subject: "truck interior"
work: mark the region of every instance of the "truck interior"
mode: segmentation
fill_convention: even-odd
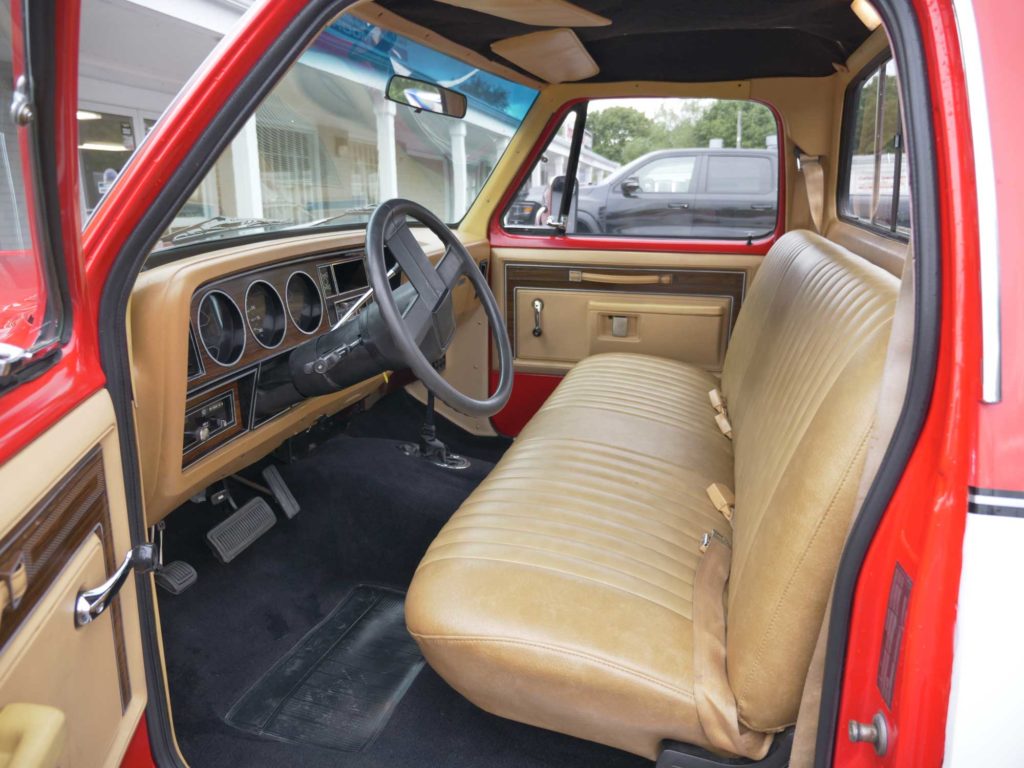
[[[814,742],[817,713],[801,703],[829,625],[827,609],[848,531],[880,467],[908,388],[915,323],[915,253],[928,118],[908,108],[907,57],[871,4],[846,0],[676,2],[604,0],[379,0],[357,3],[316,30],[234,140],[215,155],[138,273],[126,312],[135,426],[147,529],[160,552],[156,597],[168,724],[183,763],[192,766],[605,766],[779,764]],[[268,153],[249,177],[262,206],[212,210],[209,195],[236,180],[246,141],[310,148],[307,166]],[[609,141],[611,120],[645,114],[670,134]],[[326,190],[312,206],[297,197],[299,177]]]

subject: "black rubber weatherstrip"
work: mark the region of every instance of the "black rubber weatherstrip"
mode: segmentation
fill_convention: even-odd
[[[936,372],[941,312],[941,249],[934,141],[928,74],[916,17],[908,0],[873,0],[893,44],[893,53],[900,75],[912,178],[912,217],[915,258],[915,331],[907,393],[897,425],[879,469],[845,545],[837,573],[829,626],[815,754],[815,768],[831,766],[834,750],[837,730],[842,679],[846,656],[854,590],[868,548],[920,436],[932,399]],[[862,713],[866,720],[874,713]]]
[[[271,45],[234,92],[160,190],[154,202],[120,250],[103,289],[99,317],[101,362],[115,409],[123,467],[132,544],[146,541],[145,523],[132,406],[133,399],[127,341],[126,319],[129,297],[144,260],[174,216],[257,106],[326,24],[355,0],[318,0],[305,6]],[[155,600],[150,577],[137,577],[137,589],[148,699],[146,717],[152,753],[157,766],[184,766],[174,742],[164,673],[159,654],[159,633],[154,606]]]
[[[352,590],[339,605],[249,689],[231,708],[226,717],[227,724],[259,736],[287,742],[313,745],[342,752],[359,752],[370,746],[387,723],[397,705],[424,666],[424,659],[405,626],[403,593],[380,587],[361,585]]]

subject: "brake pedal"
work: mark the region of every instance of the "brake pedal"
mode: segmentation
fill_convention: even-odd
[[[300,511],[299,504],[287,485],[277,466],[269,465],[262,470],[262,476],[274,498],[289,519],[294,518]]]
[[[179,595],[197,582],[198,575],[194,567],[183,561],[174,561],[161,566],[156,572],[154,577],[158,586],[173,595]]]
[[[207,532],[206,538],[209,545],[218,559],[225,564],[229,563],[245,550],[277,522],[273,511],[265,499],[257,497],[247,502],[229,517]]]

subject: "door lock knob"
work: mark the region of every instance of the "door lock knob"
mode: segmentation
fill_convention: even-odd
[[[849,720],[848,731],[850,741],[854,743],[863,742],[872,744],[877,755],[882,756],[886,754],[889,744],[889,728],[886,718],[881,712],[877,712],[870,723],[862,723],[855,720]]]

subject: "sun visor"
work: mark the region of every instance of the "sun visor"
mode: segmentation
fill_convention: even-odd
[[[611,24],[611,20],[580,7],[566,0],[435,0],[439,2],[527,25],[547,27],[587,27],[606,26]]]
[[[523,70],[549,83],[580,81],[597,75],[600,69],[572,29],[560,28],[535,32],[498,41],[491,45],[492,51]]]

